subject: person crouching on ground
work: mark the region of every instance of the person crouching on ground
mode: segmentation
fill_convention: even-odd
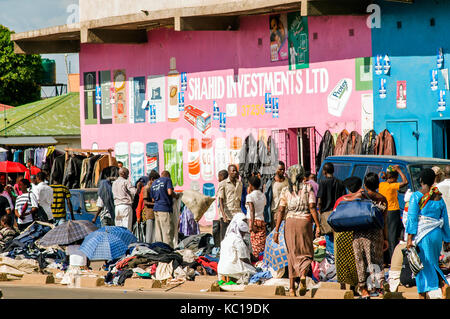
[[[251,276],[256,273],[256,269],[252,265],[250,259],[250,251],[243,238],[249,231],[246,215],[241,212],[235,214],[227,228],[224,240],[221,243],[221,252],[217,270],[219,280],[229,281],[230,280],[241,283],[247,283]]]
[[[265,195],[261,192],[260,188],[261,184],[261,180],[257,176],[253,176],[249,178],[249,183],[248,194],[246,197],[247,212],[248,210],[250,218],[249,226],[251,237],[251,242],[253,255],[256,260],[258,260],[259,254],[264,251],[266,238],[266,224],[264,220],[264,208],[266,204],[266,199]]]

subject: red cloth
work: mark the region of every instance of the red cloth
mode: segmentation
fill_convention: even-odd
[[[136,214],[137,220],[141,220],[141,216],[144,206],[144,198],[143,200],[144,188],[146,187],[143,187],[139,195],[139,200],[138,205],[136,209]]]
[[[209,261],[206,257],[202,256],[200,256],[200,257],[196,259],[196,262],[200,263],[202,266],[211,268],[212,269],[217,273],[217,269],[218,263],[213,261]]]
[[[116,268],[119,270],[123,268],[127,265],[128,265],[129,261],[135,258],[136,258],[136,256],[133,256],[125,258],[124,259],[118,262],[117,261]]]
[[[30,168],[26,168],[28,169],[26,170],[24,178],[30,180],[30,176],[35,175],[39,172],[41,171],[38,167],[34,166],[32,166],[31,169]],[[30,172],[31,170],[31,174],[32,175],[30,175]]]

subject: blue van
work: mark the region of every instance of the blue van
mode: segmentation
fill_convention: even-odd
[[[95,215],[98,209],[96,204],[98,197],[98,188],[90,188],[88,189],[70,189],[71,197],[71,201],[73,209],[75,220],[86,220],[91,221]],[[101,226],[100,218],[98,217],[95,224],[99,229]],[[66,217],[68,220],[71,219],[66,203],[66,210],[67,212]]]
[[[379,173],[386,170],[389,165],[398,165],[407,178],[409,183],[400,189],[399,194],[399,199],[400,209],[404,210],[404,195],[409,188],[412,192],[420,190],[419,175],[420,171],[426,168],[431,168],[438,165],[442,170],[446,165],[450,165],[450,160],[431,158],[400,156],[376,155],[345,155],[343,156],[330,156],[326,158],[322,164],[317,177],[320,181],[323,165],[328,162],[333,164],[335,169],[334,176],[339,179],[342,180],[352,176],[357,176],[364,180],[364,176],[370,172]]]

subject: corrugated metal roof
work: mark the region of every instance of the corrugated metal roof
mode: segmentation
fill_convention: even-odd
[[[6,137],[0,138],[0,145],[16,146],[19,145],[53,145],[57,144],[57,139],[56,141],[53,137],[43,136],[33,136],[29,137]]]
[[[9,109],[4,112],[0,113],[0,137],[9,136],[64,136],[69,135],[76,136],[80,135],[80,106],[79,93],[70,93],[65,95],[46,99]],[[5,112],[8,123],[5,129],[4,114]]]

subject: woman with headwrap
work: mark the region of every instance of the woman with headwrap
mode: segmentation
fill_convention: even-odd
[[[114,226],[115,214],[115,207],[113,195],[112,191],[112,187],[110,178],[100,181],[98,192],[98,197],[97,204],[98,210],[95,216],[92,221],[95,224],[97,218],[100,214],[100,219],[102,227],[105,226]]]
[[[242,213],[235,214],[228,227],[223,241],[221,243],[221,252],[217,270],[218,274],[219,280],[223,280],[227,277],[236,282],[240,281],[246,284],[251,276],[256,273],[256,269],[252,265],[250,261],[250,250],[244,240],[244,236],[249,232],[249,228],[246,216]]]
[[[450,234],[450,230],[447,209],[441,194],[437,188],[433,185],[435,181],[435,172],[428,168],[421,171],[420,176],[421,189],[412,195],[409,203],[406,227],[406,233],[408,234],[407,247],[409,249],[413,246],[417,246],[417,251],[424,268],[417,273],[415,277],[418,292],[421,299],[426,299],[428,292],[433,290],[442,289],[442,296],[444,299],[449,298],[450,290],[447,280],[439,266],[439,259],[443,243],[444,242],[444,250],[449,252]]]
[[[300,277],[300,285],[299,294],[302,296],[306,294],[306,275],[312,263],[314,254],[313,241],[314,238],[312,224],[312,220],[316,225],[316,237],[320,236],[320,229],[319,222],[316,210],[316,198],[312,186],[306,182],[304,167],[295,164],[288,169],[289,187],[285,187],[281,193],[277,222],[273,239],[277,244],[279,241],[278,234],[282,220],[286,215],[285,226],[285,238],[288,254],[288,267],[290,283],[290,296],[295,296],[295,279]]]

